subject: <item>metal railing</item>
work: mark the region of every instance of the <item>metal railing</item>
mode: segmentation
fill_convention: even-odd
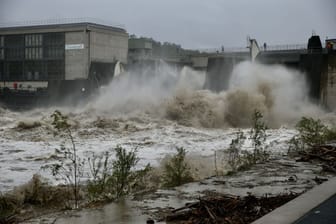
[[[19,21],[15,21],[1,22],[0,24],[0,28],[9,27],[32,26],[47,25],[67,24],[76,23],[93,23],[102,25],[115,27],[125,29],[125,25],[111,22],[95,18],[87,17],[82,17],[80,18],[57,18],[41,20],[35,20]]]
[[[243,52],[248,52],[249,50],[249,48],[245,47],[235,47],[225,48],[221,47],[219,48],[215,48],[199,49],[195,49],[202,53],[226,53]]]
[[[307,45],[305,44],[288,44],[286,45],[267,45],[265,50],[264,46],[261,46],[259,47],[260,51],[282,51],[301,50],[305,50],[307,49]],[[238,47],[226,48],[221,47],[219,48],[214,48],[202,49],[198,49],[200,52],[205,53],[228,53],[243,52],[247,52],[249,51],[249,47]]]
[[[264,46],[259,46],[259,50],[262,51],[307,51],[307,44],[286,44],[284,45],[266,45],[266,49]],[[221,47],[219,48],[197,49],[199,52],[204,53],[226,53],[245,52],[249,52],[249,47],[243,47],[225,48]],[[322,42],[322,48],[325,48],[325,44],[326,43]]]
[[[266,48],[263,46],[261,46],[259,47],[260,51],[283,51],[300,50],[306,50],[307,48],[307,44],[289,44],[285,45],[272,45],[268,46],[267,44]]]

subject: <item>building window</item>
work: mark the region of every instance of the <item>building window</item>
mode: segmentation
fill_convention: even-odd
[[[44,66],[44,63],[40,61],[29,61],[25,63],[25,68],[24,66],[25,73],[24,71],[25,76],[24,79],[27,80],[46,80],[47,78]]]
[[[25,48],[25,58],[28,59],[42,59],[43,53],[42,47],[31,47],[29,48]]]
[[[29,60],[36,59],[42,59],[43,55],[42,40],[43,40],[42,35],[43,34],[31,34],[29,35],[25,35],[25,58]]]
[[[56,47],[47,47],[45,50],[45,57],[48,58],[55,58],[59,59],[57,58],[62,58],[64,55],[64,50],[62,48]]]
[[[64,79],[64,61],[62,60],[57,61],[51,60],[52,61],[48,61],[47,66],[48,79],[51,80],[57,80]]]
[[[44,35],[44,57],[50,59],[60,59],[64,58],[65,38],[65,37],[64,33],[48,33]]]
[[[33,34],[29,35],[25,35],[25,44],[26,48],[28,46],[41,46],[42,44],[42,34]]]
[[[65,67],[65,33],[57,33],[22,34],[18,35],[0,35],[0,80],[25,81],[61,80],[64,79]]]
[[[5,50],[5,55],[4,57],[8,60],[20,60],[24,58],[24,40],[23,35],[7,35],[4,40]]]
[[[4,36],[0,36],[0,60],[4,60]]]
[[[4,75],[4,71],[3,64],[5,63],[1,62],[0,63],[0,80],[4,80],[5,79]]]
[[[24,80],[23,73],[23,63],[19,61],[11,61],[13,62],[8,62],[7,64],[8,76],[4,78],[7,79],[15,81],[19,81]]]
[[[7,54],[7,58],[10,60],[15,60],[24,58],[23,57],[23,49],[21,48],[8,48]]]
[[[5,55],[6,60],[20,60],[24,58],[24,36],[22,35],[6,35],[5,37],[4,35]]]

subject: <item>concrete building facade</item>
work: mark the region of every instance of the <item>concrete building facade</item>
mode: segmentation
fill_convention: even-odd
[[[328,54],[326,58],[325,59],[325,68],[322,74],[321,90],[321,98],[323,105],[326,105],[327,109],[331,110],[332,111],[336,111],[336,50],[335,52]]]
[[[114,76],[115,65],[127,64],[128,42],[128,35],[125,29],[106,25],[102,25],[88,22],[81,22],[79,23],[10,27],[0,28],[0,94],[4,95],[10,92],[15,93],[20,91],[33,92],[39,90],[55,95],[76,89],[81,90],[89,89],[94,86],[98,86],[105,83]]]

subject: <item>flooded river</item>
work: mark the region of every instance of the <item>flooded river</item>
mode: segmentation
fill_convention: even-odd
[[[136,168],[142,168],[149,163],[155,167],[159,167],[165,157],[176,152],[176,147],[184,147],[187,151],[187,156],[194,178],[199,181],[169,190],[159,190],[151,194],[128,199],[122,202],[109,204],[101,208],[84,210],[58,216],[52,215],[36,220],[32,220],[26,223],[112,223],[144,223],[148,217],[155,217],[166,208],[183,206],[186,202],[195,200],[200,196],[213,191],[238,195],[245,195],[249,192],[259,195],[287,192],[301,192],[316,185],[313,178],[321,175],[319,166],[305,163],[298,163],[286,156],[288,148],[288,140],[297,133],[293,126],[301,116],[319,117],[332,125],[336,120],[334,114],[326,114],[318,107],[310,103],[306,96],[307,92],[304,81],[299,73],[291,71],[279,66],[269,67],[244,62],[234,70],[228,90],[217,94],[206,90],[201,90],[205,79],[204,73],[193,71],[185,67],[178,76],[167,68],[165,74],[150,80],[143,80],[139,78],[130,78],[126,75],[114,81],[108,86],[104,88],[87,104],[79,106],[68,106],[48,108],[40,108],[23,112],[14,112],[0,107],[0,191],[5,192],[30,180],[33,174],[38,173],[54,184],[60,183],[52,178],[48,172],[41,170],[42,166],[52,162],[53,153],[64,143],[64,138],[54,135],[51,114],[57,109],[69,118],[76,146],[80,157],[85,158],[107,151],[113,155],[113,149],[118,145],[130,150],[136,149],[140,160]],[[251,117],[255,109],[261,111],[268,126],[266,143],[272,159],[269,163],[256,165],[253,169],[231,176],[215,177],[215,165],[225,173],[225,151],[240,129],[248,136]],[[242,149],[251,150],[251,139],[247,139]]]

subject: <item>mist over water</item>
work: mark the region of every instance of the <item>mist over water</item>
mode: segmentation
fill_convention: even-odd
[[[309,100],[309,91],[304,74],[298,71],[289,69],[279,65],[268,66],[249,62],[243,62],[236,67],[233,71],[227,96],[227,106],[226,113],[230,115],[239,113],[243,116],[250,116],[254,109],[260,110],[264,115],[270,125],[275,126],[279,126],[283,124],[290,124],[295,122],[303,116],[309,116],[316,117],[323,114],[323,110]],[[244,125],[246,122],[238,122],[238,125]]]
[[[186,66],[179,70],[170,66],[163,62],[162,61],[157,69],[149,68],[142,70],[138,69],[127,72],[119,76],[111,82],[108,86],[101,88],[98,96],[91,102],[87,105],[86,109],[88,108],[103,112],[114,114],[124,114],[141,112],[145,112],[156,115],[164,113],[162,109],[162,104],[166,101],[171,99],[175,94],[186,91],[202,89],[205,78],[205,73],[194,71]]]
[[[284,66],[276,65],[271,66],[248,62],[244,62],[237,65],[232,72],[228,90],[217,93],[212,92],[208,90],[201,90],[184,86],[188,82],[184,82],[176,88],[170,99],[163,103],[165,110],[165,114],[169,119],[176,120],[182,124],[192,126],[215,127],[245,127],[250,125],[252,113],[257,109],[263,113],[268,124],[272,127],[278,127],[282,125],[291,125],[303,116],[308,116],[317,117],[324,114],[323,110],[309,100],[308,95],[308,89],[304,74],[297,71],[286,68]],[[189,83],[193,80],[193,76],[189,75]],[[195,79],[200,76],[195,74]]]
[[[98,117],[107,119],[137,117],[141,119],[145,116],[147,121],[152,118],[158,121],[170,120],[186,126],[213,128],[242,127],[249,127],[254,109],[262,112],[269,126],[275,128],[285,125],[292,126],[303,116],[320,117],[325,114],[320,107],[310,102],[308,96],[308,88],[303,74],[297,71],[288,69],[279,65],[270,66],[249,62],[242,62],[235,67],[231,75],[228,90],[217,93],[203,89],[206,73],[200,71],[196,71],[188,67],[176,69],[163,62],[155,69],[149,67],[145,69],[128,71],[116,77],[107,85],[101,88],[97,94],[87,104],[76,107],[70,106],[39,109],[20,115],[21,121],[25,116],[30,118],[49,117],[54,110],[58,109],[67,114],[71,113],[72,118],[81,124],[86,120],[94,120]],[[0,124],[8,121],[4,119],[0,119]],[[8,113],[0,110],[0,114],[4,113]]]
[[[272,127],[278,127],[284,124],[292,124],[303,116],[311,116],[315,117],[324,113],[320,108],[309,101],[308,94],[308,88],[303,74],[297,71],[288,69],[279,65],[268,66],[249,62],[242,62],[236,66],[232,72],[228,90],[217,93],[202,89],[205,78],[205,72],[194,71],[186,66],[180,70],[163,63],[155,71],[150,68],[140,71],[133,71],[120,75],[107,86],[101,89],[98,96],[84,108],[112,115],[123,115],[139,113],[145,113],[158,118],[167,118],[188,126],[197,126],[210,128],[231,127],[249,127],[253,112],[257,109],[263,113],[268,124]]]

